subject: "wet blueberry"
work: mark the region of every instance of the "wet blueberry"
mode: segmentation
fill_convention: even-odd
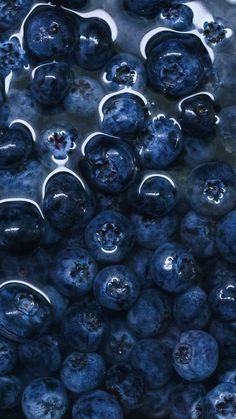
[[[6,0],[2,0],[0,4],[0,17],[1,15],[0,24],[0,30],[3,31],[14,28],[21,23],[21,21],[27,14],[29,10],[32,3],[32,0],[11,0],[13,1]]]
[[[161,10],[160,17],[162,25],[170,28],[177,31],[187,31],[191,29],[193,24],[193,12],[191,8],[184,4],[179,3],[175,3]]]
[[[8,168],[20,166],[29,156],[33,146],[33,141],[31,133],[28,128],[24,125],[20,123],[14,123],[9,127],[0,129],[0,169],[8,169]]]
[[[106,67],[105,78],[106,83],[113,89],[128,87],[131,87],[136,90],[143,89],[146,83],[146,74],[144,66],[139,58],[131,54],[124,53],[120,53],[113,56]]]

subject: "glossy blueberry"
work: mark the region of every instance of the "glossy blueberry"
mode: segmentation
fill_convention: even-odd
[[[106,65],[111,56],[112,48],[112,36],[110,27],[105,20],[98,18],[95,17],[91,18],[87,18],[81,21],[79,26],[78,37],[78,41],[76,47],[76,57],[78,65],[82,68],[88,70],[97,70],[101,68]]]
[[[235,414],[236,392],[236,386],[230,383],[222,383],[213,388],[207,393],[205,397],[204,408],[204,413],[206,418],[213,419],[231,419]]]
[[[149,42],[146,49],[147,59],[146,64],[148,80],[151,87],[156,91],[168,96],[177,97],[182,97],[192,93],[203,85],[209,76],[209,72],[211,68],[211,61],[207,51],[199,38],[192,34],[181,34],[176,32],[162,31],[152,38]]]
[[[20,403],[20,400],[23,389],[23,384],[21,380],[21,379],[14,375],[3,375],[5,376],[0,376],[0,395],[1,393],[0,406],[1,410],[2,410],[1,414],[5,416],[6,412],[7,411],[1,409],[9,409],[12,408],[16,406]]]
[[[160,9],[163,3],[162,1],[158,0],[123,0],[124,6],[127,10],[135,14],[142,16],[153,17]]]
[[[6,128],[2,128],[0,131],[0,169],[5,169],[20,166],[28,157],[32,149],[33,145],[33,141],[31,133],[28,128],[24,125],[20,123],[13,123],[10,127]]]
[[[139,295],[140,291],[140,284],[135,275],[129,268],[124,265],[114,265],[107,267],[103,268],[97,275],[94,282],[93,289],[95,297],[103,307],[116,311],[125,310],[132,306],[137,299]]]
[[[101,134],[91,138],[84,148],[84,158],[81,164],[82,166],[83,172],[88,181],[92,183],[97,188],[102,191],[107,193],[116,194],[126,189],[135,178],[137,171],[137,166],[135,157],[131,146],[127,143],[125,141]]]
[[[216,241],[218,249],[222,256],[228,261],[234,264],[236,263],[236,248],[235,244],[236,234],[236,211],[231,211],[220,221],[218,227],[216,237]]]
[[[107,99],[102,108],[103,117],[102,120],[102,130],[106,133],[115,136],[123,138],[130,138],[134,137],[138,134],[144,129],[146,116],[145,105],[142,99],[138,96],[134,94],[128,93],[122,93],[114,95]]]
[[[190,249],[194,256],[202,258],[207,258],[216,255],[217,251],[216,242],[216,238],[217,224],[214,220],[206,218],[199,214],[193,211],[189,211],[183,218],[181,222],[181,237],[182,241],[186,247]]]
[[[67,389],[73,392],[80,394],[89,391],[93,390],[100,386],[103,381],[105,374],[105,364],[103,359],[100,355],[96,353],[92,353],[86,354],[78,352],[73,352],[65,359],[62,365],[60,374],[62,382]]]
[[[33,97],[40,103],[44,105],[53,105],[57,104],[63,100],[66,94],[70,87],[71,83],[71,75],[69,67],[66,63],[62,62],[57,62],[53,62],[48,64],[44,64],[37,67],[34,73],[31,81],[30,90]]]
[[[205,394],[205,389],[202,384],[194,383],[180,383],[175,386],[174,391],[170,393],[168,401],[169,401],[169,414],[172,419],[182,419],[183,417],[186,419],[195,419],[195,416],[193,416],[193,412],[196,405],[199,401]]]
[[[105,340],[103,349],[103,353],[105,361],[110,364],[123,363],[129,361],[131,356],[132,350],[137,340],[129,328],[127,323],[125,319],[121,317],[115,318],[110,321],[108,334]]]
[[[153,282],[150,271],[150,264],[153,252],[147,249],[141,247],[139,248],[135,248],[133,252],[128,258],[127,263],[128,265],[135,274],[140,283],[142,289],[143,288],[148,288],[151,286],[153,286]]]
[[[182,133],[180,127],[174,119],[168,119],[163,116],[161,116],[150,121],[147,128],[147,131],[137,139],[135,147],[139,160],[143,168],[148,169],[162,169],[170,165],[178,156],[181,151],[182,145]]]
[[[221,321],[225,322],[226,321],[236,321],[236,280],[231,279],[221,283],[212,290],[209,297],[215,316]]]
[[[226,36],[226,32],[227,32],[223,24],[220,19],[216,19],[216,20],[209,22],[204,22],[203,29],[203,34],[206,40],[211,46],[215,46],[225,40]]]
[[[66,311],[62,323],[62,331],[65,341],[72,347],[76,350],[80,350],[82,352],[89,352],[96,351],[99,347],[103,341],[106,330],[106,320],[103,312],[100,306],[92,301],[88,303],[84,302],[80,304],[78,303],[71,305]]]
[[[107,391],[115,395],[125,411],[130,411],[136,409],[141,403],[145,393],[145,383],[141,374],[135,370],[129,365],[121,363],[111,366],[108,370],[106,376],[105,384]]]
[[[17,37],[13,37],[8,41],[0,42],[0,74],[4,77],[5,77],[12,71],[14,72],[19,70],[22,69],[25,62],[25,53],[23,49],[22,49],[18,38]]]
[[[209,321],[210,315],[210,309],[208,303],[208,297],[204,290],[197,286],[194,286],[189,289],[175,298],[173,310],[173,315],[176,322],[179,328],[184,331],[187,330],[197,329],[201,329],[205,327]]]
[[[43,290],[48,297],[50,299],[53,310],[53,318],[52,320],[54,324],[56,324],[60,322],[66,310],[68,304],[68,300],[59,293],[56,288],[51,285],[47,285],[43,287]]]
[[[13,343],[2,337],[0,337],[0,376],[7,374],[12,371],[16,364],[17,358],[17,349],[16,347]]]
[[[210,325],[209,329],[212,336],[214,336],[217,341],[218,344],[222,354],[224,354],[224,357],[232,356],[235,357],[236,355],[236,322],[222,322],[217,319],[213,319]]]
[[[149,216],[154,217],[160,217],[165,215],[171,211],[175,206],[177,202],[177,193],[175,184],[171,177],[167,173],[163,173],[151,171],[144,171],[139,174],[139,176],[135,182],[128,190],[127,196],[129,205],[136,211]]]
[[[161,387],[167,383],[170,379],[172,375],[173,370],[171,362],[171,349],[156,339],[142,339],[144,340],[139,340],[133,349],[131,361],[134,368],[142,374],[146,383],[148,389],[157,389]]]
[[[175,3],[165,8],[161,11],[160,15],[162,26],[168,27],[174,30],[179,31],[187,31],[191,29],[193,24],[193,12],[191,8],[184,4],[179,3]]]
[[[219,126],[219,128],[220,138],[224,147],[226,151],[235,155],[236,151],[236,106],[229,106],[231,107],[226,107],[221,110],[219,114],[220,121]]]
[[[72,410],[72,415],[73,419],[89,419],[93,417],[97,419],[109,419],[113,418],[118,419],[123,419],[123,414],[122,409],[120,405],[117,401],[115,397],[108,393],[104,391],[100,390],[96,390],[80,396],[78,400],[75,403]]]
[[[193,209],[198,213],[204,216],[214,218],[223,216],[235,206],[236,176],[232,168],[228,164],[219,162],[211,162],[199,166],[193,170],[189,177],[188,191],[190,203]]]
[[[125,53],[120,53],[113,56],[106,67],[105,78],[106,83],[113,89],[128,87],[131,87],[136,90],[144,89],[146,82],[146,76],[145,69],[143,65],[141,60],[137,57],[131,54]]]
[[[24,343],[19,346],[19,358],[21,362],[24,366],[33,376],[37,377],[48,376],[57,371],[60,366],[61,362],[61,356],[58,341],[50,335],[45,335],[29,343]]]
[[[155,337],[161,333],[163,333],[167,327],[169,321],[171,316],[171,302],[168,296],[167,296],[158,290],[153,288],[149,288],[151,289],[144,290],[140,296],[127,313],[127,323],[131,330],[137,338],[142,338]]]
[[[217,366],[219,357],[217,341],[209,334],[200,330],[189,330],[181,335],[173,353],[173,364],[176,371],[181,377],[188,381],[196,382],[197,381],[201,381],[213,374]]]
[[[194,168],[200,165],[200,164],[215,160],[216,152],[216,142],[214,137],[205,138],[191,137],[186,135],[184,138],[182,152],[182,156],[185,164],[190,168]]]
[[[114,263],[122,261],[126,257],[127,257],[132,248],[134,240],[134,236],[133,227],[127,217],[115,211],[104,211],[97,214],[89,223],[85,230],[85,242],[89,251],[96,261],[104,263]]]
[[[94,279],[97,272],[97,265],[87,250],[79,247],[75,247],[69,250],[65,249],[61,250],[55,255],[50,271],[50,278],[61,293],[68,297],[77,298],[88,293],[92,288]]]
[[[174,294],[185,291],[190,288],[197,279],[198,275],[198,267],[194,258],[190,251],[181,245],[174,242],[173,243],[169,242],[160,246],[154,253],[151,264],[151,272],[154,282],[161,288],[166,291]]]
[[[136,241],[139,245],[148,249],[154,250],[162,244],[171,240],[174,238],[178,225],[178,219],[177,214],[173,211],[164,216],[160,217],[152,217],[135,213],[131,215],[131,219],[133,223],[135,230],[135,235]]]
[[[0,23],[0,32],[5,31],[9,29],[13,29],[14,28],[21,23],[22,19],[26,16],[31,6],[32,2],[32,0],[15,0],[11,1],[7,0],[2,0],[0,4],[0,14],[1,18]]]
[[[44,419],[48,418],[53,419],[61,419],[66,411],[68,406],[68,401],[65,389],[64,388],[60,381],[54,378],[46,377],[44,378],[38,378],[34,380],[25,388],[22,399],[22,408],[25,415],[27,419]]]

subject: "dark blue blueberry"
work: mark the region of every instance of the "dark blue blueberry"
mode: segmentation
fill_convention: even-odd
[[[16,201],[8,201],[0,203],[0,249],[15,253],[23,253],[31,251],[39,246],[44,230],[44,220],[36,205],[26,201]]]
[[[68,297],[77,298],[88,293],[92,288],[94,279],[97,272],[97,267],[95,262],[86,249],[75,247],[69,250],[67,249],[60,250],[55,256],[50,271],[50,275],[51,279],[62,294]]]
[[[176,371],[184,380],[195,382],[204,380],[214,373],[218,364],[219,356],[217,342],[214,337],[207,333],[200,330],[189,330],[181,335],[173,353],[173,364]]]
[[[143,65],[141,60],[137,57],[131,54],[125,53],[120,53],[113,56],[106,68],[105,76],[105,80],[112,89],[122,88],[127,87],[131,87],[136,90],[139,90],[144,88],[146,84],[146,76],[145,69]]]
[[[99,18],[94,17],[92,18],[87,18],[81,21],[79,25],[78,36],[78,42],[76,46],[76,57],[78,65],[82,68],[88,70],[97,70],[101,68],[106,65],[111,56],[112,50],[112,37],[111,30],[107,22]]]
[[[173,242],[174,243],[169,242],[162,245],[156,250],[153,256],[151,264],[151,273],[154,281],[159,287],[168,292],[173,293],[177,293],[185,291],[191,287],[198,277],[198,267],[194,258],[190,251],[181,245]]]
[[[213,69],[213,74],[211,80],[211,84],[209,85],[209,89],[214,95],[216,101],[219,101],[221,107],[231,106],[231,105],[235,106],[235,100],[234,91],[236,86],[236,82],[234,76],[236,69],[236,60],[234,54],[222,53],[216,54]],[[227,62],[227,65],[224,64]]]
[[[163,4],[163,0],[123,0],[124,6],[127,10],[135,14],[142,16],[153,17],[159,11]]]
[[[231,419],[235,416],[236,394],[236,386],[230,383],[222,383],[217,385],[217,386],[213,388],[206,394],[204,402],[204,416],[208,419]]]
[[[96,353],[92,353],[86,354],[78,352],[74,352],[69,355],[64,361],[62,365],[60,374],[62,382],[67,389],[71,391],[79,394],[96,389],[98,387],[102,384],[105,374],[105,364],[103,359],[100,355]]]
[[[189,289],[175,298],[173,310],[173,315],[178,327],[182,330],[202,329],[206,326],[209,320],[210,316],[210,311],[208,303],[208,297],[206,293],[198,286],[194,286]]]
[[[17,37],[13,37],[8,41],[0,42],[0,72],[3,77],[5,77],[12,71],[17,71],[23,68],[23,67],[25,63],[25,53],[23,49],[22,49],[18,38]]]
[[[14,123],[9,127],[0,129],[0,169],[6,169],[19,166],[27,159],[32,149],[33,145],[33,141],[31,133],[29,129],[24,125],[20,123]]]
[[[148,389],[156,389],[160,388],[167,383],[170,379],[172,375],[173,370],[171,362],[171,349],[167,346],[156,339],[142,339],[144,340],[139,340],[133,349],[131,361],[134,368],[142,374],[147,385]]]
[[[229,262],[236,264],[236,211],[231,211],[220,221],[218,226],[216,238],[217,247],[222,256]]]
[[[168,399],[169,405],[169,412],[171,419],[198,419],[193,416],[194,407],[198,404],[200,399],[205,395],[205,389],[202,384],[194,383],[181,383],[176,385],[173,392],[171,392]],[[198,417],[201,418],[201,416]]]
[[[226,321],[236,321],[236,280],[232,279],[221,283],[212,290],[209,297],[212,307],[216,317],[221,321],[225,322]]]
[[[234,357],[230,358],[227,357],[222,363],[220,368],[219,369],[218,379],[219,383],[230,383],[235,385],[236,383],[236,374],[235,363],[235,359]]]
[[[47,331],[52,322],[53,314],[52,306],[49,300],[42,291],[32,285],[19,281],[4,281],[4,285],[0,290],[0,333],[11,340],[18,342],[26,342],[37,338]]]
[[[70,87],[71,83],[71,75],[69,67],[66,63],[62,62],[52,62],[52,63],[40,65],[35,71],[32,78],[30,88],[31,93],[36,100],[40,103],[44,105],[53,105],[57,104],[63,100],[66,94]]]
[[[227,280],[236,280],[236,274],[234,265],[231,265],[223,259],[219,257],[216,258],[208,260],[204,267],[203,268],[203,274],[206,279],[203,283],[204,290],[205,288],[208,293],[211,289],[212,289],[219,285],[219,284],[227,282]]]
[[[167,418],[168,416],[168,397],[170,389],[168,388],[170,387],[168,382],[168,384],[159,389],[146,391],[140,410],[140,411],[144,416],[146,418],[156,419],[160,419]]]
[[[25,415],[27,419],[44,419],[48,418],[53,419],[61,419],[66,411],[68,406],[68,401],[65,389],[64,388],[60,381],[54,378],[46,377],[44,378],[38,378],[34,380],[25,388],[22,399],[22,408]]]
[[[160,217],[165,215],[171,211],[175,207],[177,203],[177,193],[175,184],[171,177],[167,173],[163,173],[150,171],[142,171],[139,176],[135,182],[128,190],[128,201],[129,205],[137,211],[143,214],[154,217]]]
[[[163,9],[162,10],[160,16],[162,25],[170,28],[177,31],[187,31],[191,29],[193,24],[193,13],[192,9],[188,6],[180,3],[175,3]]]
[[[30,372],[32,376],[37,377],[48,376],[55,372],[59,369],[61,362],[61,356],[58,341],[53,337],[49,335],[44,335],[38,339],[28,343],[24,343],[19,346],[19,358],[24,367]]]
[[[0,5],[0,17],[1,15],[0,23],[0,31],[5,31],[9,29],[12,29],[19,25],[28,12],[31,6],[32,2],[32,0],[15,0],[11,1],[7,0],[1,0]]]
[[[182,154],[184,162],[188,167],[193,168],[200,165],[200,164],[215,160],[216,152],[216,142],[214,137],[205,138],[203,139],[201,138],[185,136],[183,142]]]
[[[4,409],[9,409],[14,407],[20,404],[20,400],[23,389],[23,384],[21,380],[21,379],[14,375],[5,375],[0,377],[0,392],[1,396],[0,401],[0,405],[1,413],[2,417],[6,417],[7,419],[7,414],[5,410],[1,410]]]
[[[168,296],[167,296],[158,290],[153,288],[149,288],[151,289],[144,290],[140,296],[127,313],[127,323],[134,335],[140,338],[156,337],[159,334],[164,332],[167,327],[169,321],[171,316],[172,307],[171,306],[171,302]]]
[[[209,328],[211,335],[215,337],[222,353],[224,357],[232,356],[236,357],[236,322],[222,322],[216,319],[213,319],[211,323]]]
[[[201,215],[194,212],[195,211],[191,211],[186,214],[182,220],[181,225],[181,237],[182,241],[186,247],[190,249],[194,256],[202,258],[206,258],[214,256],[217,252],[216,241],[216,236],[217,224],[214,220],[206,218]]]
[[[214,218],[223,216],[235,206],[236,176],[232,168],[228,164],[219,162],[211,162],[199,166],[193,170],[189,177],[188,186],[188,195],[192,208],[198,213],[204,216]]]
[[[75,25],[75,21],[71,14],[63,12],[62,9],[57,9],[49,7],[37,7],[29,16],[25,22],[24,35],[25,48],[28,49],[31,54],[41,60],[59,59],[63,58],[72,52],[75,45],[76,36]]]
[[[124,363],[116,364],[110,367],[107,372],[105,384],[107,391],[115,395],[125,411],[130,411],[138,408],[141,403],[145,393],[145,383],[142,376],[138,371],[134,370],[131,366]]]
[[[65,341],[72,347],[83,352],[89,352],[96,351],[99,347],[103,341],[106,330],[106,320],[103,313],[102,308],[93,301],[88,303],[84,302],[85,303],[78,303],[71,305],[66,311],[62,323],[62,330]]]
[[[115,136],[123,138],[131,138],[136,136],[144,129],[146,116],[145,105],[142,99],[138,96],[134,94],[128,93],[121,93],[109,97],[103,105],[102,110],[103,115],[102,120],[102,130],[106,133]]]
[[[171,211],[170,213],[164,216],[156,218],[139,214],[132,214],[131,217],[135,230],[135,235],[136,241],[139,245],[148,249],[154,250],[162,244],[171,240],[174,238],[178,225],[178,218],[175,212]]]
[[[231,107],[226,107],[221,110],[219,114],[220,121],[219,126],[219,128],[220,138],[224,147],[226,151],[235,155],[236,151],[236,106],[229,106]]]
[[[68,229],[76,228],[80,228],[92,217],[94,210],[94,200],[88,187],[82,179],[69,172],[64,171],[52,175],[46,184],[45,191],[45,195],[43,201],[43,210],[46,218],[52,225],[54,227],[60,231],[64,232],[68,232]]]
[[[43,290],[50,300],[53,308],[53,323],[58,323],[61,321],[64,314],[66,310],[68,304],[68,300],[67,300],[58,292],[56,288],[51,285],[47,285],[43,287]]]
[[[173,351],[179,338],[181,334],[181,331],[176,327],[176,323],[174,322],[175,323],[171,323],[169,327],[167,329],[164,335],[162,335],[159,337],[159,341],[166,345],[168,347]]]
[[[135,147],[140,162],[143,168],[148,169],[162,169],[170,165],[178,156],[181,151],[182,145],[182,135],[180,127],[174,119],[168,119],[164,116],[160,116],[150,121],[146,132],[138,138]]]
[[[103,353],[105,361],[110,364],[123,363],[129,361],[131,356],[132,350],[137,340],[129,328],[126,320],[121,317],[112,319],[109,325],[109,329],[108,334],[105,340],[103,348]]]
[[[112,419],[110,418],[119,419],[123,419],[123,414],[122,409],[120,405],[117,401],[115,397],[108,393],[101,390],[97,390],[80,396],[78,400],[75,403],[72,410],[72,415],[73,419],[91,419],[91,417],[98,419]]]
[[[0,337],[0,376],[2,376],[12,371],[16,364],[17,358],[17,351],[16,347],[13,343],[2,337]]]
[[[132,269],[136,276],[139,281],[142,288],[148,288],[153,285],[153,282],[150,271],[150,264],[153,252],[147,249],[141,247],[139,248],[135,248],[133,252],[128,258],[127,262],[128,266]]]
[[[140,284],[135,275],[129,268],[124,265],[114,265],[107,267],[103,268],[97,275],[94,282],[93,288],[95,297],[103,307],[116,311],[125,310],[132,306],[137,299],[139,295],[140,291]]]
[[[97,188],[106,193],[116,194],[126,189],[135,178],[137,171],[137,166],[135,157],[132,149],[130,145],[124,141],[108,136],[99,134],[101,135],[96,135],[89,140],[84,149],[84,158],[81,164],[85,175],[89,182],[90,182]]]
[[[114,263],[119,262],[126,258],[131,250],[134,242],[134,237],[133,226],[127,217],[115,211],[104,211],[97,214],[89,223],[85,230],[85,242],[89,251],[96,261],[104,263]]]
[[[146,63],[148,80],[151,87],[158,92],[174,97],[182,97],[192,93],[197,89],[201,87],[208,78],[211,67],[211,61],[207,51],[199,38],[192,34],[182,34],[175,32],[163,31],[152,37],[148,44],[146,49],[147,59]]]
[[[205,39],[211,46],[215,46],[225,40],[226,36],[226,30],[223,24],[220,19],[216,19],[216,20],[209,22],[204,22],[203,29],[203,34],[205,38]]]
[[[8,122],[10,122],[19,119],[23,120],[29,123],[29,124],[36,123],[39,118],[42,111],[42,105],[38,102],[36,100],[31,94],[29,89],[20,90],[11,88],[7,96],[8,100],[7,104],[9,105],[9,113]]]

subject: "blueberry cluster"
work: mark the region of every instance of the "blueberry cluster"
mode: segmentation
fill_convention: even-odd
[[[236,417],[236,103],[234,92],[236,88],[236,6],[220,1],[184,2],[172,0],[57,0],[38,2],[31,0],[0,0],[0,419],[232,419]]]

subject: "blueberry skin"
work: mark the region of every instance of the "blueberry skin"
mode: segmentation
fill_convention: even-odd
[[[82,248],[75,248],[70,250],[65,249],[59,251],[55,256],[50,271],[50,278],[61,293],[68,297],[77,298],[86,294],[92,289],[93,284],[97,271],[97,267],[96,263],[87,250]]]
[[[21,47],[19,40],[17,37],[13,37],[8,41],[0,42],[0,74],[4,77],[5,77],[12,71],[14,72],[22,69],[24,64],[25,64],[25,52]]]
[[[1,15],[0,30],[2,32],[6,31],[9,29],[14,29],[17,25],[21,23],[22,19],[25,17],[29,10],[31,6],[32,2],[32,0],[16,0],[12,3],[7,0],[2,0],[0,6],[0,17]]]
[[[27,127],[20,123],[15,123],[7,128],[2,128],[0,131],[0,169],[6,169],[19,166],[27,159],[31,152],[33,145],[33,141],[31,133]]]
[[[192,415],[194,407],[205,394],[205,389],[202,384],[194,383],[181,383],[174,387],[174,391],[170,393],[168,401],[169,401],[169,414],[172,419],[182,419],[183,417],[186,419],[193,419],[194,417]]]
[[[125,87],[131,87],[135,90],[141,91],[146,85],[146,75],[145,68],[142,62],[139,58],[132,54],[124,53],[120,53],[114,55],[111,59],[107,65],[105,75],[105,80],[108,85],[111,89],[122,89]]]
[[[44,220],[37,207],[29,202],[23,201],[8,201],[0,204],[0,249],[13,253],[17,253],[22,254],[33,250],[39,246],[44,230]]]
[[[146,65],[148,81],[152,89],[165,95],[178,98],[192,93],[203,85],[209,75],[211,64],[210,58],[206,49],[198,37],[192,34],[182,34],[175,32],[163,31],[152,38],[147,45],[147,58]]]
[[[217,341],[221,351],[224,355],[224,357],[230,356],[234,356],[235,358],[236,352],[235,346],[236,344],[236,322],[222,322],[217,319],[213,319],[210,325],[209,329],[212,336],[214,336]]]
[[[103,268],[97,275],[94,281],[93,290],[95,298],[97,299],[102,306],[108,309],[118,311],[122,310],[126,310],[134,304],[138,297],[140,292],[140,284],[137,279],[135,275],[129,268],[124,265],[115,265]]]
[[[153,15],[157,14],[163,4],[163,1],[157,0],[123,0],[124,6],[127,10],[133,13],[141,16],[152,17],[153,17]]]
[[[131,93],[120,93],[122,94],[117,94],[107,99],[103,106],[102,111],[103,115],[102,124],[102,129],[105,133],[122,138],[132,138],[136,136],[144,129],[145,123],[146,114],[144,101],[136,95]]]
[[[81,394],[82,393],[93,390],[100,386],[103,381],[105,374],[105,364],[103,358],[99,354],[95,353],[83,354],[85,353],[74,352],[69,355],[64,361],[61,368],[60,374],[62,382],[67,389],[75,393]]]
[[[66,311],[64,317],[62,321],[62,332],[66,342],[73,348],[77,351],[79,347],[80,352],[92,352],[97,350],[101,344],[105,336],[107,323],[103,312],[100,306],[96,303],[92,301],[86,304],[85,300],[83,304],[76,303],[70,306]]]
[[[145,383],[141,374],[132,368],[131,366],[124,363],[116,364],[110,367],[107,372],[106,377],[105,384],[106,390],[115,395],[126,413],[127,412],[137,409],[140,406],[145,393]]]
[[[20,404],[21,395],[23,390],[23,384],[19,377],[18,377],[14,375],[5,375],[0,377],[0,390],[1,396],[0,405],[0,409],[10,409]],[[2,414],[5,415],[7,411],[3,411]]]
[[[69,55],[74,49],[76,37],[76,32],[75,28],[76,24],[74,17],[69,13],[62,12],[62,9],[57,9],[49,7],[37,7],[29,16],[25,22],[24,35],[24,39],[25,49],[29,51],[33,56],[40,60],[44,60],[61,59]]]
[[[66,310],[68,304],[68,300],[67,300],[58,292],[56,288],[51,285],[45,285],[43,289],[46,294],[50,300],[53,308],[53,318],[52,320],[54,324],[59,324],[57,323],[61,322],[63,316]]]
[[[12,371],[15,366],[17,359],[17,349],[14,343],[13,343],[2,337],[0,339],[0,376],[7,374]]]
[[[219,320],[224,322],[231,321],[236,321],[236,280],[232,279],[221,283],[212,290],[209,296],[209,300],[212,306],[214,314]]]
[[[211,162],[199,166],[193,170],[189,177],[188,184],[188,195],[191,206],[196,212],[204,216],[212,218],[220,217],[226,214],[234,207],[236,195],[235,193],[236,189],[236,176],[232,168],[228,164],[219,162]]]
[[[147,249],[141,247],[139,248],[135,248],[132,254],[128,256],[127,264],[135,274],[140,283],[142,289],[148,288],[153,286],[153,282],[150,271],[150,264],[153,252]]]
[[[227,280],[236,280],[236,278],[235,267],[219,257],[216,258],[212,259],[211,259],[207,261],[207,262],[203,268],[203,274],[207,279],[207,281],[204,281],[203,284],[204,289],[209,293],[212,289],[219,285],[219,284],[227,282]]]
[[[153,419],[159,419],[168,417],[168,402],[169,382],[168,384],[159,389],[146,391],[140,410],[140,412],[144,415],[145,419],[147,417]]]
[[[132,350],[135,345],[137,340],[129,328],[127,322],[123,317],[118,317],[120,318],[115,318],[111,319],[109,326],[109,330],[104,343],[103,350],[103,355],[106,362],[110,364],[126,363],[130,361]]]
[[[197,279],[198,275],[198,267],[192,254],[186,248],[179,244],[169,242],[160,246],[154,253],[151,264],[151,273],[154,281],[161,289],[174,294],[185,291],[190,288]]]
[[[123,419],[123,413],[122,409],[120,405],[117,401],[115,397],[108,393],[104,391],[100,390],[96,390],[80,396],[78,400],[75,403],[72,410],[72,415],[73,419],[89,419],[93,417],[97,419],[109,419],[113,418],[118,419]]]
[[[94,187],[104,192],[112,194],[117,194],[126,189],[134,181],[138,169],[135,157],[131,146],[125,141],[101,134],[102,135],[96,135],[90,139],[88,143],[86,143],[84,151],[84,157],[81,163],[80,162],[84,174],[87,180],[94,185]]]
[[[110,192],[109,194],[98,190],[93,192],[95,192],[96,199],[96,203],[97,211],[100,212],[106,210],[113,210],[117,212],[120,212],[125,214],[127,210],[127,205],[125,192],[113,195]]]
[[[219,18],[216,19],[210,22],[204,22],[203,27],[203,34],[205,38],[207,43],[214,47],[215,46],[216,46],[224,41],[225,41],[226,35],[226,30],[222,22]]]
[[[213,374],[217,366],[219,358],[219,354],[217,341],[209,334],[200,330],[190,330],[181,334],[179,341],[176,345],[173,354],[173,364],[176,371],[181,377],[188,381],[195,382],[201,381]]]
[[[80,21],[78,36],[78,41],[76,47],[76,57],[78,65],[83,69],[91,71],[94,70],[98,70],[108,63],[107,62],[110,58],[112,50],[112,36],[110,27],[103,19],[97,18],[87,18]]]
[[[121,261],[125,258],[131,250],[134,242],[134,236],[133,227],[127,217],[115,211],[104,211],[99,213],[90,221],[85,230],[85,242],[88,250],[96,261],[103,263],[116,263]]]
[[[173,309],[173,315],[176,322],[179,328],[184,331],[186,330],[201,329],[205,327],[209,321],[211,312],[208,303],[208,297],[206,293],[198,286],[194,286],[189,289],[175,298]]]
[[[29,89],[20,90],[11,88],[8,94],[9,116],[7,121],[10,122],[19,119],[23,120],[31,124],[36,123],[42,113],[42,106],[32,95]]]
[[[152,217],[139,214],[136,213],[131,215],[131,219],[133,223],[135,230],[135,235],[136,241],[139,245],[148,249],[154,250],[158,247],[164,243],[172,240],[175,236],[177,230],[178,224],[178,218],[176,212],[172,211],[165,216],[159,217]]]
[[[148,389],[156,389],[160,388],[167,383],[170,379],[172,375],[173,370],[171,362],[171,349],[156,339],[142,339],[144,340],[139,340],[133,349],[131,361],[134,368],[141,373],[146,383]]]
[[[58,419],[62,418],[67,409],[68,405],[68,401],[67,397],[66,392],[61,382],[54,378],[46,377],[44,378],[39,378],[35,379],[25,388],[22,399],[22,409],[27,419],[44,419],[48,418],[53,419]]]
[[[150,171],[142,171],[139,175],[133,185],[127,190],[127,197],[129,205],[138,212],[153,217],[160,217],[167,214],[176,206],[178,198],[177,194],[176,185],[168,174],[169,173],[165,173]]]
[[[235,142],[236,134],[236,106],[229,106],[231,107],[226,107],[220,111],[219,116],[220,120],[219,127],[219,132],[221,140],[226,151],[235,155],[236,151],[236,140]]]
[[[171,5],[166,8],[162,9],[161,13],[160,15],[163,26],[165,26],[177,31],[187,31],[191,29],[193,24],[193,12],[191,8],[186,5],[177,3]]]
[[[183,218],[181,222],[181,226],[180,231],[182,241],[185,246],[190,249],[194,256],[201,258],[207,258],[215,256],[217,252],[216,242],[216,238],[217,224],[214,220],[206,218],[200,215],[193,211],[189,211]]]
[[[181,155],[184,161],[185,165],[192,169],[202,164],[202,163],[206,163],[210,161],[214,161],[216,156],[216,142],[214,137],[204,138],[190,137],[185,134],[183,144],[182,153]]]
[[[236,392],[236,386],[230,383],[223,383],[219,384],[208,392],[205,397],[204,406],[204,413],[206,418],[213,419],[230,419],[234,416],[235,412]]]
[[[161,116],[150,121],[146,132],[138,138],[135,147],[141,166],[146,169],[156,170],[157,169],[163,169],[170,165],[178,156],[180,154],[182,147],[182,134],[180,126],[172,119],[168,119],[163,116]]]
[[[55,105],[61,102],[64,98],[71,85],[71,75],[69,66],[63,62],[52,62],[52,63],[40,65],[40,66],[36,68],[33,78],[31,81],[30,90],[32,95],[40,104],[47,105]]]
[[[218,227],[216,235],[216,241],[218,249],[222,256],[229,262],[236,264],[236,249],[235,245],[236,229],[235,231],[236,223],[236,211],[231,211],[220,221]]]

